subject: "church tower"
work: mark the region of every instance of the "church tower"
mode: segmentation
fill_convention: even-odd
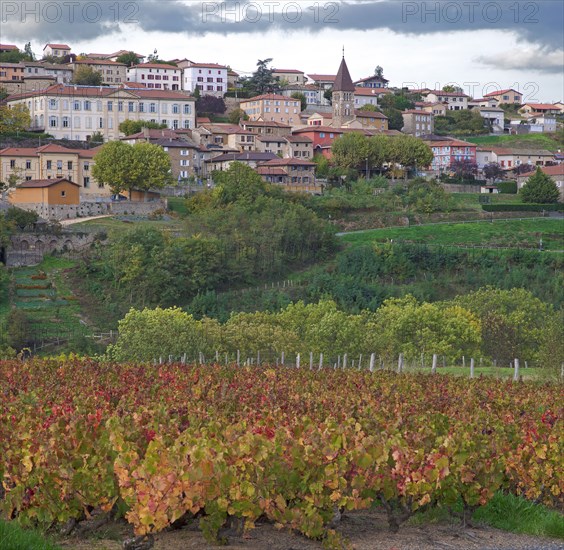
[[[333,116],[333,127],[338,128],[342,127],[344,123],[350,122],[355,118],[354,105],[354,97],[355,87],[352,81],[344,56],[344,51],[342,61],[335,79],[332,96]]]

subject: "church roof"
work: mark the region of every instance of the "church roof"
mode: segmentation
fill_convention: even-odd
[[[351,78],[344,56],[335,79],[333,87],[334,92],[340,91],[347,92],[355,92],[355,87]]]

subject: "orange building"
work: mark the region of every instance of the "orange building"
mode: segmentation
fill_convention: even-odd
[[[8,201],[15,205],[29,205],[31,204],[49,206],[54,205],[78,205],[80,202],[79,190],[81,186],[64,178],[58,179],[32,180],[25,181],[21,184],[9,195]]]

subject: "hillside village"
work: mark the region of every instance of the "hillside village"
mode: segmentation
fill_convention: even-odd
[[[147,142],[161,147],[171,160],[171,184],[164,189],[131,195],[130,200],[157,201],[167,195],[179,195],[213,186],[213,172],[226,170],[235,160],[253,168],[265,181],[295,192],[322,193],[328,182],[317,169],[319,158],[332,162],[332,145],[338,138],[353,133],[368,137],[412,135],[430,147],[433,157],[429,166],[408,167],[398,162],[385,163],[379,173],[421,175],[438,178],[452,176],[459,168],[478,180],[487,180],[483,168],[495,164],[498,175],[482,187],[484,192],[497,192],[494,180],[513,178],[521,187],[538,165],[549,172],[564,195],[563,153],[559,150],[532,149],[477,145],[458,136],[467,125],[470,134],[491,136],[552,134],[562,127],[564,104],[526,103],[518,89],[495,90],[475,99],[460,90],[446,85],[443,90],[394,88],[384,76],[381,66],[371,75],[353,80],[344,56],[335,62],[336,74],[307,73],[297,69],[279,69],[260,62],[252,77],[242,77],[225,64],[198,62],[179,58],[164,62],[154,54],[147,57],[124,49],[111,53],[75,54],[68,44],[45,44],[41,60],[28,60],[16,45],[4,44],[0,46],[0,59],[25,58],[16,62],[0,61],[0,86],[3,108],[24,113],[22,130],[38,137],[22,141],[2,141],[0,153],[0,181],[12,182],[7,196],[10,202],[52,218],[102,214],[115,196],[109,186],[96,181],[91,172],[103,143],[120,140],[128,144]],[[367,158],[358,175],[369,177],[374,171]],[[135,122],[133,133],[124,132],[124,123]]]
[[[28,45],[0,44],[0,478],[0,550],[217,548],[343,550],[470,548],[563,548],[562,384],[564,380],[564,103],[533,103],[517,89],[485,89],[474,98],[455,85],[408,89],[388,80],[381,65],[371,75],[350,73],[352,53],[335,57],[334,74],[319,74],[320,67],[277,68],[273,59],[259,59],[252,72],[234,71],[241,60],[160,59],[124,49],[111,53],[78,53],[65,43],[47,43],[39,60]],[[180,2],[146,4],[164,12]]]

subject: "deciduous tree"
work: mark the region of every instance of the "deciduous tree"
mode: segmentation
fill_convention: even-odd
[[[91,67],[83,65],[76,68],[74,74],[72,82],[77,85],[94,86],[99,86],[103,84],[102,74]]]

